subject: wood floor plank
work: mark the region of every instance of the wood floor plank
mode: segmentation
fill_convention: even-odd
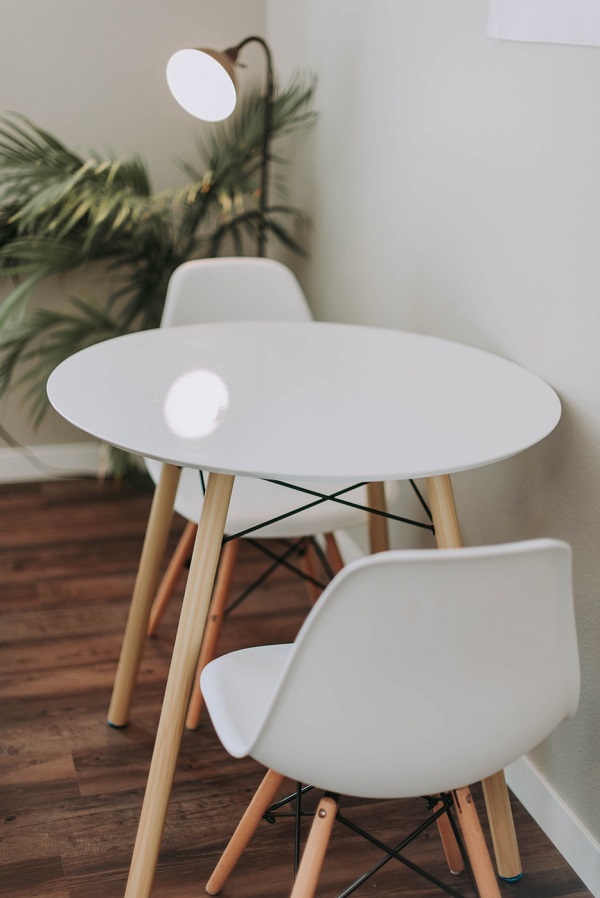
[[[60,857],[41,857],[34,860],[25,860],[14,863],[0,864],[0,896],[10,896],[10,898],[71,898],[71,894],[66,880]]]

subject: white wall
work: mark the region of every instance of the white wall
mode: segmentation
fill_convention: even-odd
[[[0,6],[0,114],[14,111],[27,116],[78,150],[112,151],[123,157],[137,151],[147,160],[156,191],[185,182],[176,160],[196,158],[194,140],[204,127],[184,112],[170,97],[164,76],[168,57],[177,49],[187,46],[230,47],[248,35],[264,32],[264,0],[126,0],[105,0],[101,4],[92,0],[4,0]],[[18,395],[0,400],[0,422],[22,442],[32,445],[86,439],[51,412],[40,429],[32,433]],[[43,285],[39,298],[56,304],[74,284],[59,282]],[[264,66],[259,48],[251,46],[243,53],[250,78]],[[0,481],[6,460],[0,439]]]
[[[313,219],[312,256],[299,270],[316,313],[327,319],[387,325],[441,335],[498,352],[541,375],[557,389],[564,405],[563,421],[552,437],[515,460],[454,478],[466,543],[487,543],[539,535],[562,537],[573,543],[584,690],[578,719],[562,726],[531,758],[567,809],[600,840],[600,627],[598,525],[600,518],[600,85],[600,48],[503,42],[486,37],[487,0],[374,0],[275,0],[269,4],[270,35],[280,67],[311,66],[318,75],[319,124],[301,148],[302,199]]]

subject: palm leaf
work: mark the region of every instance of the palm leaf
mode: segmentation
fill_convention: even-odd
[[[33,423],[38,424],[47,409],[46,382],[51,373],[58,364],[78,350],[123,333],[122,325],[93,300],[72,297],[69,302],[72,312],[62,310],[36,309],[25,319],[6,328],[0,339],[0,391],[10,383],[15,387],[27,387],[23,397],[30,407]],[[18,366],[19,374],[14,376]]]

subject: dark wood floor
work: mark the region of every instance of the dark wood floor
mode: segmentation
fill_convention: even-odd
[[[118,898],[124,891],[177,619],[177,602],[169,612],[158,637],[147,644],[130,725],[121,731],[108,728],[104,721],[150,500],[147,495],[83,480],[0,486],[0,895],[15,898]],[[262,775],[254,761],[229,759],[220,745],[207,718],[197,732],[185,734],[152,898],[179,898],[204,895],[204,885],[228,837]],[[307,608],[304,586],[282,574],[242,606],[227,623],[221,648],[292,639]],[[272,826],[264,824],[223,891],[224,897],[288,896],[292,877],[292,823],[283,819]],[[589,896],[575,874],[515,801],[515,814],[526,874],[519,884],[501,886],[503,898],[585,898]],[[353,877],[379,856],[347,831],[337,829],[318,894],[336,896]],[[350,803],[359,823],[392,840],[422,814],[422,802],[359,802]],[[384,896],[442,894],[391,862],[355,894]],[[410,855],[441,877],[446,875],[436,834],[423,838]],[[244,550],[236,575],[239,583],[247,582],[260,564],[251,550]],[[461,889],[463,877],[453,878],[452,885]],[[465,895],[474,895],[466,882]]]

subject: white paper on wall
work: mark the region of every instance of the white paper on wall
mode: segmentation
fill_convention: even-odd
[[[600,46],[600,0],[490,0],[488,24],[488,35],[495,38],[512,40]]]

